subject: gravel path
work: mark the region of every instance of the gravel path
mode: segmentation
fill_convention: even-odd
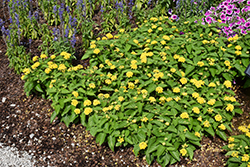
[[[34,167],[35,160],[33,156],[28,154],[26,151],[23,151],[19,152],[17,148],[8,146],[4,146],[4,144],[2,143],[0,143],[0,167]]]

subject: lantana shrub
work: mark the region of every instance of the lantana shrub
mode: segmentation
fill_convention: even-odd
[[[47,92],[47,97],[53,99],[52,107],[56,110],[52,113],[51,122],[57,117],[67,125],[79,122],[85,126],[101,145],[106,141],[110,148],[121,146],[133,146],[134,155],[141,153],[146,155],[146,159],[149,164],[156,158],[157,162],[163,166],[174,163],[180,160],[180,155],[192,159],[194,150],[200,146],[200,141],[203,135],[219,135],[222,139],[227,140],[226,130],[230,130],[231,120],[236,113],[242,113],[231,89],[232,85],[232,79],[236,76],[243,76],[245,67],[248,63],[247,48],[238,36],[233,37],[233,41],[229,41],[224,37],[220,37],[215,24],[205,25],[193,23],[196,18],[186,20],[184,28],[176,27],[176,23],[165,16],[148,19],[143,24],[129,33],[124,33],[124,29],[120,29],[118,35],[107,34],[103,37],[91,42],[90,48],[86,51],[82,59],[90,58],[90,67],[84,70],[81,65],[75,66],[71,64],[72,55],[66,52],[56,53],[50,56],[43,54],[39,57],[33,58],[34,64],[29,68],[24,69],[23,78],[26,82],[25,88],[26,92],[37,91],[42,93]]]
[[[227,151],[226,155],[230,156],[227,162],[227,164],[229,167],[238,166],[245,167],[249,167],[250,165],[250,142],[250,134],[249,130],[250,128],[250,124],[248,125],[243,125],[238,127],[238,130],[242,132],[243,134],[240,135],[230,136],[228,139],[229,144],[223,147],[224,150],[225,148],[228,152]]]

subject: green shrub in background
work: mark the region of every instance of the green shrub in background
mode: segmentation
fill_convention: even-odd
[[[189,19],[185,22],[183,27],[177,27],[176,23],[163,16],[161,17],[152,17],[140,26],[129,33],[125,33],[121,28],[118,35],[114,36],[109,33],[104,37],[92,41],[89,48],[81,59],[90,58],[90,67],[83,70],[81,65],[75,66],[70,65],[71,54],[61,51],[51,56],[41,55],[30,68],[26,69],[23,79],[27,80],[26,91],[29,92],[35,90],[42,93],[47,92],[48,98],[52,98],[54,111],[51,117],[52,122],[56,116],[68,126],[72,123],[82,122],[101,145],[106,141],[112,150],[120,145],[127,146],[133,146],[135,155],[141,153],[146,155],[146,159],[149,164],[156,158],[158,163],[164,166],[180,161],[180,156],[186,156],[192,159],[194,150],[200,145],[200,141],[203,135],[219,135],[223,140],[227,140],[226,130],[231,131],[231,120],[236,113],[242,113],[234,97],[235,93],[231,90],[233,77],[244,76],[244,68],[248,65],[247,54],[248,48],[244,43],[241,37],[236,36],[229,40],[218,35],[217,25],[203,25],[194,23],[198,18]],[[27,83],[33,83],[30,89]]]

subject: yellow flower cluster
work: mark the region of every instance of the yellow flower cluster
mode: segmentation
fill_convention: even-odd
[[[227,87],[225,88],[231,88],[232,86],[232,85],[231,81],[226,80],[223,84]]]
[[[63,58],[66,59],[66,60],[70,58],[71,54],[64,51],[60,53],[60,55],[65,57]]]
[[[33,70],[37,68],[40,64],[41,63],[37,62],[35,63],[30,67],[33,69]]]
[[[88,107],[84,109],[84,113],[85,115],[89,115],[93,110],[92,108]]]
[[[234,157],[238,158],[239,156],[238,157],[238,152],[237,151],[233,151],[231,155],[233,157]]]
[[[202,87],[205,83],[204,81],[200,80],[199,81],[195,79],[191,79],[190,82],[192,83],[198,88]]]
[[[140,120],[143,122],[147,122],[148,120],[148,118],[146,117],[144,117]]]
[[[77,98],[79,96],[78,92],[74,91],[71,93]]]
[[[66,68],[67,67],[63,64],[60,64],[58,68],[58,70],[59,70],[63,72],[65,72]]]
[[[218,113],[215,117],[216,122],[217,121],[221,121],[222,120],[222,116],[219,114]]]
[[[43,58],[47,58],[48,57],[44,54],[42,54],[41,53],[40,58],[45,59]]]
[[[226,110],[229,111],[233,112],[232,111],[234,110],[234,106],[231,104],[227,104]]]
[[[207,103],[207,104],[212,105],[214,105],[216,101],[215,99],[210,99]]]
[[[222,125],[218,126],[220,129],[225,130],[226,128],[224,124],[220,124]]]
[[[193,107],[192,111],[197,114],[201,113],[200,112],[200,109],[197,107]]]
[[[187,150],[184,148],[183,147],[180,151],[180,153],[183,155],[181,156],[185,156],[187,154]]]
[[[244,154],[242,157],[241,161],[243,161],[247,162],[249,159],[249,155],[248,154]]]
[[[141,142],[139,145],[140,149],[145,149],[147,147],[147,143],[145,142]]]
[[[199,97],[196,99],[198,103],[203,104],[206,102],[204,98],[200,97]]]
[[[163,93],[163,88],[161,87],[157,87],[156,90],[156,92],[161,93]]]
[[[186,119],[190,117],[189,116],[187,112],[183,112],[180,116],[182,119]]]
[[[74,110],[75,114],[80,114],[80,109],[77,108]]]
[[[224,99],[226,101],[236,102],[236,101],[235,97],[231,96],[233,97],[225,96]]]
[[[23,68],[23,72],[26,76],[27,75],[31,72],[29,68],[25,68],[24,70]]]
[[[85,100],[83,104],[85,105],[83,106],[89,106],[93,103],[89,100]]]
[[[203,122],[204,127],[209,127],[210,125],[209,121],[207,120]]]
[[[119,139],[117,141],[120,143],[124,142],[124,139],[123,138],[119,136]]]

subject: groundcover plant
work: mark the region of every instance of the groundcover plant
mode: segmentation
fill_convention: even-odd
[[[236,113],[241,114],[242,112],[231,88],[233,79],[237,77],[245,77],[244,70],[249,63],[249,35],[237,34],[230,38],[224,37],[220,34],[221,30],[227,24],[220,24],[219,21],[212,24],[202,24],[202,17],[187,18],[181,27],[170,17],[163,15],[145,19],[138,27],[129,31],[120,27],[116,35],[109,33],[90,41],[90,45],[81,59],[89,59],[90,66],[84,69],[82,65],[72,65],[72,60],[76,58],[74,54],[75,40],[75,31],[79,25],[68,12],[69,8],[64,11],[66,16],[62,14],[65,7],[61,4],[58,15],[49,23],[60,22],[61,29],[54,29],[52,38],[48,35],[50,31],[45,25],[41,26],[41,37],[45,42],[41,46],[42,54],[34,57],[29,62],[23,65],[12,63],[23,73],[22,79],[26,81],[25,88],[27,95],[31,93],[38,93],[44,97],[52,99],[54,111],[51,117],[51,122],[57,117],[68,126],[72,123],[80,123],[87,127],[91,134],[96,137],[96,141],[101,144],[107,142],[110,148],[121,146],[132,146],[135,155],[145,154],[147,161],[150,165],[155,158],[162,167],[179,161],[181,156],[192,159],[194,150],[199,147],[202,136],[207,135],[217,135],[231,143],[224,148],[230,151],[226,154],[231,156],[228,162],[228,166],[249,166],[249,126],[241,126],[240,130],[246,134],[227,138],[227,131],[231,131],[231,120]],[[16,31],[17,36],[9,36],[8,31],[2,27],[3,35],[9,38],[7,44],[11,49],[7,54],[14,61],[14,54],[9,52],[17,49],[17,53],[25,56],[23,48],[11,46],[20,43],[18,34],[23,33],[17,23]],[[42,12],[46,11],[46,2],[41,1],[40,5],[44,7]],[[63,17],[68,18],[68,26],[62,21]],[[18,23],[19,16],[14,12],[15,22]],[[77,6],[76,10],[82,10],[85,6]],[[53,15],[45,14],[48,21]],[[83,38],[85,40],[90,32],[86,32]],[[29,58],[20,56],[20,59],[24,60]],[[119,11],[123,10],[121,3]],[[53,11],[57,9],[55,4]]]

